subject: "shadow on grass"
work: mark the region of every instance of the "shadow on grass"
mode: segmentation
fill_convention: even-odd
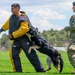
[[[53,74],[57,74],[61,75],[59,74],[63,75],[64,73],[64,75],[69,74],[74,74],[70,72],[63,72],[61,73],[51,73]]]
[[[54,75],[52,74],[57,75],[61,75],[65,74],[63,75],[71,74],[73,74],[69,72],[65,72],[59,73],[55,72],[51,73],[53,72],[4,72],[0,71],[0,73],[8,73],[13,74],[11,73],[17,74],[18,73],[25,74],[23,73],[27,74],[31,73],[36,74],[36,75],[41,73],[42,74],[47,74],[50,75],[48,74]]]

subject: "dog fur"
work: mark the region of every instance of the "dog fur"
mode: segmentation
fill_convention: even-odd
[[[48,56],[46,60],[48,67],[48,68],[44,70],[45,72],[50,70],[51,68],[51,64],[52,62],[50,57]],[[36,46],[31,46],[28,51],[29,55],[31,52],[31,50],[41,48],[39,47],[35,45]]]

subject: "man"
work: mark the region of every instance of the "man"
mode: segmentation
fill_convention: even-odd
[[[0,32],[5,31],[9,29],[9,33],[8,38],[11,39],[13,43],[12,44],[10,50],[10,56],[13,68],[14,72],[22,72],[22,69],[19,55],[21,50],[21,48],[22,48],[30,62],[34,67],[37,72],[44,72],[44,69],[37,55],[36,54],[35,50],[33,50],[31,54],[28,54],[28,50],[29,48],[32,44],[30,42],[29,37],[28,39],[27,35],[25,35],[29,30],[28,24],[29,25],[31,25],[30,21],[27,20],[28,17],[27,17],[25,12],[20,12],[20,5],[16,3],[11,5],[11,10],[12,14],[5,24],[3,25],[0,31]],[[25,21],[21,22],[23,19],[24,21],[24,19],[28,21]]]
[[[74,68],[75,69],[75,15],[72,15],[69,22],[70,26],[66,27],[65,28],[66,31],[70,31],[70,37],[69,40],[70,38],[70,43],[67,51],[68,57],[70,62]],[[75,12],[75,2],[73,2],[73,12]],[[71,73],[75,73],[75,70],[74,71]]]
[[[9,33],[8,38],[13,41],[12,45],[10,49],[10,55],[11,59],[14,72],[22,72],[22,69],[19,55],[21,48],[22,48],[30,62],[34,67],[37,73],[38,72],[45,72],[45,71],[35,51],[36,50],[32,50],[32,51],[29,55],[28,52],[29,47],[33,45],[33,43],[29,40],[31,40],[27,33],[29,32],[30,28],[30,26],[32,26],[29,19],[26,14],[26,13],[22,11],[20,13],[20,5],[16,3],[15,3],[11,5],[11,8],[12,14],[5,24],[3,25],[0,31],[0,32],[5,31],[9,29]],[[53,57],[53,52],[54,54],[53,50],[51,50],[47,52],[47,51],[42,49],[42,52],[41,50],[41,48],[39,51],[50,56],[53,58],[52,55]],[[58,65],[58,61],[55,60],[55,57],[53,61],[55,66],[57,67]]]

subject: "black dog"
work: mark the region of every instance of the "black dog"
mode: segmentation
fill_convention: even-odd
[[[30,47],[29,52],[28,50],[29,54],[33,48],[35,48],[42,53],[43,53],[49,56],[51,59],[55,68],[56,68],[58,72],[62,72],[63,66],[63,61],[61,55],[58,51],[48,44],[46,40],[40,35],[38,33],[38,29],[31,26],[29,32],[27,33],[31,35],[31,41],[33,41],[35,45]],[[57,66],[61,65],[60,66],[60,67]],[[45,71],[47,71],[46,69]],[[50,68],[49,67],[49,69],[50,69]]]

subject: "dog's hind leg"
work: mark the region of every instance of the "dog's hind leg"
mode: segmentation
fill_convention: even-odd
[[[45,71],[49,71],[51,69],[51,65],[52,61],[50,57],[48,56],[46,60],[48,67],[49,68],[45,69]]]

